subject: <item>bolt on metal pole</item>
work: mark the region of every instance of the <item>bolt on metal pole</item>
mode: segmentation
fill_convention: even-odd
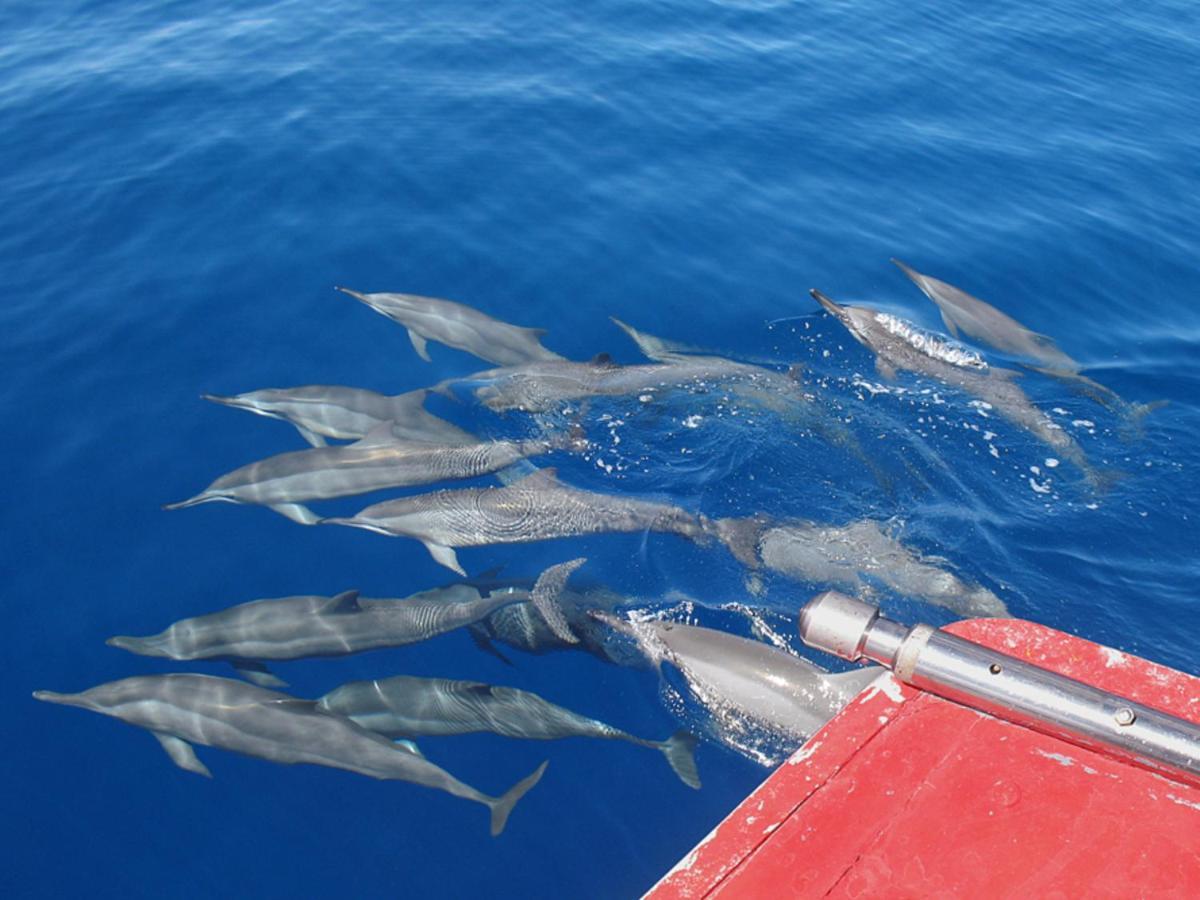
[[[1084,747],[1101,751],[1180,782],[1200,786],[1200,726],[1112,693],[1104,691],[923,624],[908,627],[884,618],[876,607],[832,590],[818,595],[800,610],[799,636],[809,646],[851,661],[870,660],[891,669],[900,681],[950,700]]]

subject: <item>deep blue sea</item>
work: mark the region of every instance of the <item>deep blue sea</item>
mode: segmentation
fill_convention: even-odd
[[[176,769],[147,733],[87,712],[34,702],[31,690],[75,691],[137,673],[229,668],[138,658],[103,643],[255,598],[361,589],[366,596],[399,597],[452,579],[416,542],[349,529],[301,527],[265,509],[218,504],[162,511],[240,464],[304,445],[291,427],[206,403],[199,396],[324,382],[398,393],[487,366],[439,345],[421,362],[402,329],[332,289],[334,285],[451,298],[517,324],[548,328],[545,345],[570,358],[641,359],[609,315],[650,333],[802,375],[888,477],[889,490],[853,455],[712,390],[656,403],[608,399],[588,411],[589,454],[547,457],[565,481],[595,490],[665,498],[704,514],[888,520],[908,542],[1002,595],[1014,613],[1195,673],[1200,573],[1200,16],[1194,3],[702,2],[185,3],[10,1],[0,9],[0,247],[4,503],[0,507],[4,648],[0,893],[7,897],[629,897],[647,888],[769,772],[717,742],[700,745],[701,791],[685,789],[652,752],[625,744],[575,739],[541,744],[486,735],[423,740],[427,755],[479,789],[497,793],[549,758],[549,771],[493,840],[481,807],[417,787],[313,767],[287,767],[200,747],[212,781]],[[1034,372],[1020,383],[1102,470],[1125,475],[1101,494],[1043,444],[951,389],[907,376],[885,383],[868,353],[807,297],[809,287],[945,332],[936,309],[887,261],[893,256],[985,299],[1058,342],[1094,378],[1134,402],[1169,400],[1131,437],[1111,411]],[[699,622],[749,633],[730,604],[749,606],[779,633],[793,637],[796,608],[821,587],[770,576],[755,594],[729,555],[666,535],[629,534],[460,551],[465,568],[534,576],[546,564],[586,554],[586,578],[668,607],[690,597]],[[653,672],[606,665],[586,654],[519,655],[507,666],[458,633],[393,651],[277,665],[297,696],[316,696],[347,680],[407,673],[516,685],[649,738],[679,728]],[[485,434],[529,434],[532,422],[442,402],[437,411]],[[947,622],[948,611],[885,595],[884,606],[900,620]]]

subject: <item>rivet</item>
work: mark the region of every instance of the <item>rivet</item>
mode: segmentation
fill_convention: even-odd
[[[989,667],[989,672],[994,675],[1000,674],[1002,671],[1002,666],[998,663],[992,663]]]
[[[1114,720],[1118,726],[1126,727],[1133,724],[1136,720],[1136,714],[1130,707],[1122,707],[1117,710],[1114,715]]]

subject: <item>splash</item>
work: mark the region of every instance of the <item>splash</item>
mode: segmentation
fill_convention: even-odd
[[[876,312],[875,318],[888,332],[901,339],[923,354],[955,366],[980,370],[987,370],[988,366],[980,354],[954,342],[920,328],[912,323],[886,313]]]

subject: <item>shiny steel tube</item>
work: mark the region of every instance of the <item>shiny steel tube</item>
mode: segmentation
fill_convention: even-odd
[[[812,599],[800,612],[800,637],[808,645],[851,661],[868,660],[890,668],[901,681],[952,701],[1078,745],[1114,756],[1178,781],[1200,786],[1200,726],[926,625],[904,626],[882,617],[877,607],[831,590]]]

